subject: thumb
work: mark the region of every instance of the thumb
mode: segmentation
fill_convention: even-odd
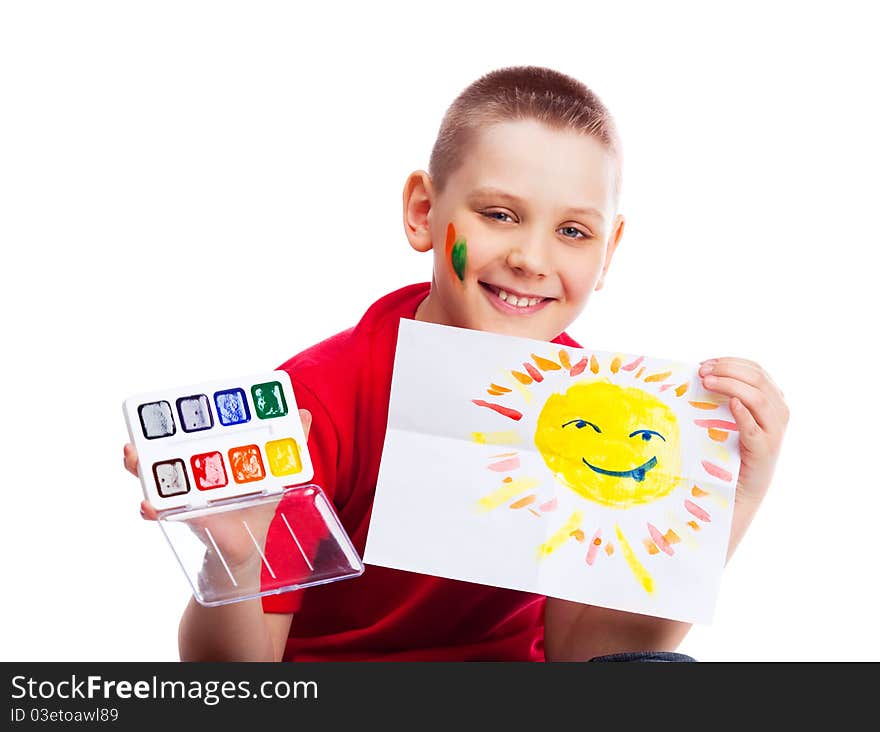
[[[305,436],[307,441],[312,423],[312,415],[310,411],[305,409],[299,409],[299,412],[302,423]]]

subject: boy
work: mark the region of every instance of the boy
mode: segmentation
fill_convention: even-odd
[[[405,287],[378,300],[355,327],[300,353],[281,367],[289,371],[302,412],[317,482],[333,501],[356,548],[363,554],[385,430],[397,328],[400,317],[546,340],[579,347],[563,330],[580,314],[592,291],[600,289],[624,230],[624,217],[616,212],[621,178],[621,153],[613,121],[597,97],[580,82],[546,68],[518,67],[494,71],[469,86],[446,111],[428,169],[410,174],[403,192],[404,227],[411,246],[419,252],[433,251],[433,282]],[[370,566],[359,579],[208,609],[191,600],[181,620],[179,639],[182,660],[583,660],[619,652],[673,650],[688,631],[688,624],[497,588]],[[742,457],[728,556],[734,551],[767,491],[788,417],[782,393],[757,364],[733,357],[705,361],[700,369],[706,388],[728,398],[739,429]],[[448,236],[453,231],[466,240],[466,251],[455,250]],[[126,445],[126,467],[137,474],[137,455]],[[143,505],[145,517],[155,517],[152,507]]]

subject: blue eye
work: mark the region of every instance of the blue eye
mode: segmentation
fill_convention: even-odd
[[[513,219],[508,213],[501,211],[491,211],[482,213],[483,216],[490,219],[501,222],[507,222],[507,220],[513,221]],[[495,218],[496,216],[507,217],[507,219],[501,218]]]
[[[575,227],[571,226],[564,226],[560,230],[566,238],[577,239],[585,239],[589,238],[586,234],[579,229]]]
[[[628,437],[633,437],[637,435],[641,435],[642,440],[647,442],[651,440],[652,435],[655,435],[665,442],[665,437],[658,432],[652,430],[643,429],[637,430],[631,433]]]
[[[564,428],[569,425],[574,424],[577,429],[582,429],[588,425],[594,429],[598,433],[602,433],[599,427],[593,423],[586,420],[580,419],[573,419],[563,424],[562,427]]]

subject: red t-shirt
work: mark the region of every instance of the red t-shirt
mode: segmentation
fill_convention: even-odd
[[[543,618],[544,596],[368,565],[360,577],[262,598],[265,612],[295,612],[284,656],[289,661],[372,660],[543,660]],[[314,482],[320,485],[337,510],[342,524],[362,557],[367,536],[387,422],[391,379],[400,317],[413,319],[417,308],[430,291],[430,283],[420,283],[390,293],[373,304],[354,328],[344,331],[300,353],[279,367],[290,373],[298,406],[311,411],[313,419],[307,444],[314,467]],[[552,342],[573,347],[580,346],[563,333]]]

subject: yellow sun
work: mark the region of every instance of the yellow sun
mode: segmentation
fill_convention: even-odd
[[[532,416],[537,402],[561,380],[567,382],[546,397],[534,423],[533,444],[553,477],[552,483],[523,471],[530,452],[517,446],[529,442],[528,434],[514,429],[471,433],[475,443],[488,446],[487,457],[493,488],[474,504],[478,512],[495,511],[503,507],[549,521],[547,539],[537,548],[536,557],[546,558],[573,542],[583,545],[585,565],[590,568],[599,561],[623,561],[647,593],[655,592],[654,578],[645,563],[676,556],[679,542],[691,550],[697,547],[696,535],[712,522],[708,501],[728,516],[738,467],[738,449],[729,450],[723,445],[737,429],[725,404],[699,388],[692,369],[668,361],[651,369],[644,356],[629,358],[612,354],[584,355],[575,363],[566,348],[554,355],[531,354],[531,359],[499,373],[484,391],[491,399],[471,399],[472,403],[515,423]],[[603,516],[576,504],[583,499],[610,509],[632,509],[603,527]],[[689,467],[683,470],[685,442],[691,451]],[[554,485],[561,485],[574,504],[555,492]],[[705,429],[705,441],[696,436]],[[509,451],[496,451],[503,444]]]
[[[681,453],[678,421],[672,409],[654,395],[635,387],[624,387],[605,381],[575,383],[563,393],[551,394],[538,417],[534,441],[547,466],[561,482],[585,498],[613,508],[623,508],[652,502],[669,494],[680,481]]]

